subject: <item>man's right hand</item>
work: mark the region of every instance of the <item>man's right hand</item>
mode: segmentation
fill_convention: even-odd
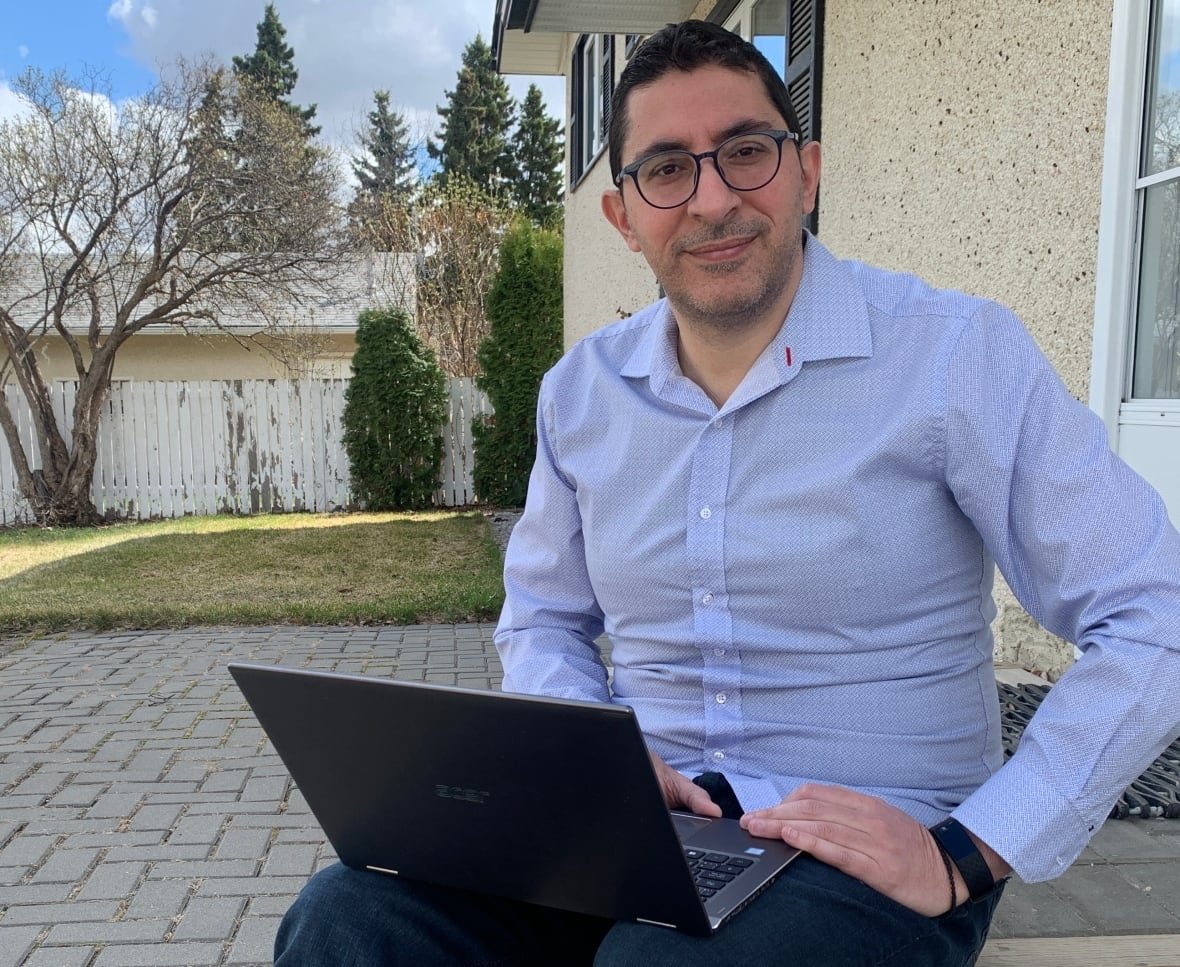
[[[669,808],[686,809],[698,815],[719,818],[722,814],[721,808],[711,799],[706,791],[667,764],[652,752],[650,756],[666,802]]]

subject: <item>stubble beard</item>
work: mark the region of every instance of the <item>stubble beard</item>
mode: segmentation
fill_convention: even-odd
[[[802,218],[795,229],[788,228],[786,239],[776,241],[768,253],[768,264],[753,290],[745,292],[717,292],[710,298],[679,275],[662,282],[678,320],[718,335],[732,334],[764,324],[767,313],[773,309],[790,283],[802,251]],[[764,240],[771,237],[772,226],[762,219],[746,219],[706,228],[680,240],[677,246],[678,253],[712,242],[748,235]],[[740,261],[699,266],[706,274],[719,280],[751,271],[751,267]]]

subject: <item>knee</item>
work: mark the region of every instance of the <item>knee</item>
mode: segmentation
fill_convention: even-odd
[[[371,901],[371,884],[366,882],[371,876],[338,863],[317,873],[305,886],[283,918],[276,936],[274,951],[275,964],[290,967],[302,964],[317,964],[340,962],[341,952],[356,945],[372,927],[363,910]]]

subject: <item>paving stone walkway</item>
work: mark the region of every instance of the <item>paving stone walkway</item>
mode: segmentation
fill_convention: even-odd
[[[498,687],[501,671],[491,643],[491,624],[389,628],[207,628],[178,631],[63,636],[26,642],[0,640],[0,966],[125,967],[132,965],[229,965],[267,963],[279,919],[309,875],[334,859],[318,827],[224,668],[230,660],[248,660],[482,688]],[[1109,822],[1076,866],[1052,885],[1011,885],[994,926],[996,937],[1098,936],[1116,934],[1180,934],[1180,820]]]
[[[334,858],[322,834],[224,667],[231,660],[248,660],[486,688],[499,686],[500,673],[488,625],[364,629],[238,628],[65,637],[35,641],[0,656],[0,965],[124,967],[131,965],[215,965],[267,963],[279,919],[310,874]]]

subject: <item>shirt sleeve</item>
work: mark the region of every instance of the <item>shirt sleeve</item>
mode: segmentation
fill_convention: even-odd
[[[1049,693],[1025,731],[1017,753],[955,811],[955,817],[998,852],[1026,882],[1048,879],[1063,873],[1076,858],[1124,789],[1180,732],[1175,700],[1180,691],[1180,539],[1158,494],[1110,451],[1101,420],[1071,396],[1014,315],[994,304],[981,311],[963,333],[947,371],[946,471],[948,483],[961,508],[972,519],[1021,604],[1048,630],[1077,644],[1082,656]]]
[[[494,638],[504,670],[503,690],[593,701],[610,701],[607,673],[594,639],[603,633],[603,618],[586,569],[581,516],[574,487],[559,470],[554,429],[554,405],[547,376],[541,387],[537,420],[537,455],[530,477],[524,513],[512,532],[505,558],[504,578],[506,599]]]

